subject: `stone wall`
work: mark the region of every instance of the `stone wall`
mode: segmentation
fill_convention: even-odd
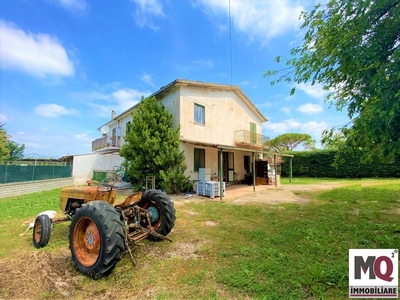
[[[0,198],[22,195],[31,193],[60,188],[73,185],[73,177],[65,178],[35,181],[21,182],[16,183],[0,184]]]

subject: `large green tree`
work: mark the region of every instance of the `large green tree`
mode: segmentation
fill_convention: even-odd
[[[25,145],[23,143],[22,145],[17,143],[14,141],[8,140],[7,145],[8,150],[9,148],[10,155],[9,160],[22,160],[24,157],[24,153],[23,153],[25,149]]]
[[[343,131],[338,130],[336,131],[332,131],[332,133],[329,139],[324,139],[323,144],[324,148],[326,149],[333,150],[337,150],[343,147],[343,145],[345,142],[345,138],[342,132]]]
[[[11,140],[10,139],[11,136],[7,134],[7,133],[4,128],[5,124],[1,124],[0,127],[0,161],[9,160],[18,160],[23,159],[23,152],[25,148],[24,144],[21,145]]]
[[[5,125],[3,124],[1,125],[0,126],[0,161],[3,161],[9,158],[10,156],[10,151],[8,147],[7,146],[8,140],[8,136],[6,132],[3,127]]]
[[[378,158],[383,158],[390,161],[394,160],[400,153],[400,0],[332,0],[326,5],[316,5],[310,13],[303,12],[301,16],[304,21],[302,27],[305,31],[302,45],[291,49],[291,58],[286,61],[286,66],[280,70],[268,71],[264,76],[273,76],[272,84],[283,81],[293,84],[291,95],[295,92],[296,84],[307,83],[322,85],[329,93],[326,100],[335,104],[338,110],[347,109],[348,115],[351,121],[340,128],[335,128],[325,131],[323,141],[331,138],[340,129],[344,137],[345,143],[340,146],[340,150],[345,151],[361,150],[363,162]],[[279,64],[281,60],[278,56],[276,60]]]
[[[132,182],[141,187],[147,176],[155,176],[156,183],[156,187],[172,193],[187,190],[189,182],[188,177],[183,176],[186,168],[184,161],[184,153],[180,151],[179,146],[180,142],[179,135],[179,128],[175,129],[172,126],[172,116],[158,100],[154,97],[142,98],[141,102],[138,106],[132,113],[133,120],[125,137],[125,143],[121,148],[120,155],[125,158],[125,162],[126,174],[132,178]]]
[[[289,151],[293,150],[298,147],[302,147],[302,150],[307,149],[315,149],[315,141],[309,134],[301,133],[287,133],[278,136],[272,139],[264,144],[272,151],[280,152],[285,151]]]

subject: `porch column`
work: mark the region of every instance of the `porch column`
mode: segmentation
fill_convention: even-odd
[[[253,172],[253,192],[255,192],[255,180],[256,176],[255,161],[255,152],[252,152],[252,164],[253,168],[252,166]]]
[[[218,165],[219,172],[219,176],[220,194],[220,199],[222,202],[223,196],[223,172],[222,168],[223,164],[222,160],[223,158],[223,149],[219,149],[219,167]]]

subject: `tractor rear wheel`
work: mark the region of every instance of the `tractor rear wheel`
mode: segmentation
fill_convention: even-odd
[[[45,214],[41,214],[36,217],[33,229],[33,245],[37,248],[45,247],[48,243],[50,238],[52,224],[49,216]]]
[[[159,190],[148,190],[143,193],[140,201],[137,204],[138,206],[148,210],[150,217],[151,226],[153,227],[154,231],[160,234],[165,236],[170,233],[174,225],[176,217],[175,214],[176,211],[174,207],[174,203],[170,199],[165,193]],[[149,239],[156,241],[160,241],[162,239],[149,235]],[[140,225],[146,228],[146,220],[141,220],[145,223]]]
[[[105,201],[91,201],[79,208],[73,218],[70,227],[69,237],[70,249],[74,263],[79,271],[88,276],[97,279],[109,274],[114,268],[117,262],[121,259],[121,255],[125,249],[124,238],[123,224],[120,213]]]

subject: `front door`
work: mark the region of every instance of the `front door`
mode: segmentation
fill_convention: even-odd
[[[223,160],[222,164],[223,176],[223,181],[229,182],[233,182],[235,180],[234,175],[234,153],[232,152],[223,152]],[[220,165],[219,161],[218,164]]]

